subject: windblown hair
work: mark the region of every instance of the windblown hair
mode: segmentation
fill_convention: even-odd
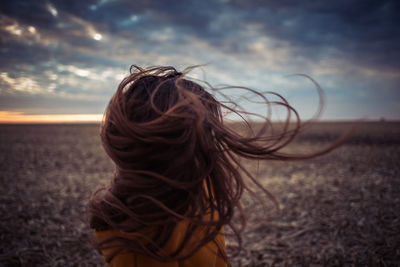
[[[97,230],[114,229],[130,234],[145,242],[120,237],[100,243],[100,247],[112,246],[117,238],[120,247],[134,253],[140,253],[162,261],[181,260],[191,256],[202,246],[215,239],[225,225],[230,226],[240,241],[240,231],[232,222],[235,210],[241,213],[242,209],[239,201],[245,189],[255,194],[248,186],[248,182],[256,184],[265,194],[270,195],[243,166],[239,158],[259,160],[289,160],[313,157],[327,152],[335,147],[334,145],[322,151],[307,155],[291,155],[282,153],[281,149],[291,142],[301,127],[299,116],[294,108],[290,106],[284,98],[276,94],[280,101],[276,102],[287,109],[289,114],[294,114],[296,121],[294,128],[289,129],[289,115],[280,133],[275,135],[266,134],[271,124],[267,118],[264,124],[253,136],[245,136],[235,131],[224,122],[223,109],[241,114],[234,108],[220,102],[202,86],[184,77],[190,69],[178,73],[173,67],[156,67],[144,69],[133,65],[130,75],[121,82],[116,92],[110,101],[105,113],[101,130],[101,137],[104,148],[116,165],[115,174],[109,186],[98,191],[93,195],[89,206],[91,214],[91,226]],[[166,254],[163,249],[178,222],[183,220],[188,221],[188,226],[181,243],[175,251]],[[243,88],[262,98],[266,105],[270,104],[264,94],[250,89]],[[203,235],[195,242],[190,242],[191,235],[200,230]],[[142,233],[147,229],[152,229],[150,236]]]

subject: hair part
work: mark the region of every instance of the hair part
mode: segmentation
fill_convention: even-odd
[[[259,198],[247,184],[253,183],[276,203],[274,198],[244,167],[239,159],[244,158],[256,160],[290,160],[310,158],[326,153],[339,145],[340,141],[323,150],[308,155],[294,155],[282,153],[281,149],[289,144],[298,133],[302,126],[297,112],[283,97],[275,93],[269,92],[278,97],[281,101],[269,102],[264,94],[245,87],[227,87],[242,89],[261,98],[267,107],[273,103],[282,106],[289,112],[280,134],[267,134],[272,126],[268,117],[264,118],[264,122],[261,128],[250,136],[244,136],[236,132],[225,123],[222,110],[233,112],[243,118],[247,129],[252,129],[250,124],[243,116],[250,113],[240,109],[237,103],[226,104],[219,101],[201,85],[185,77],[192,67],[181,73],[172,67],[154,67],[143,69],[137,66],[132,66],[130,75],[123,79],[114,95],[111,99],[104,115],[101,130],[101,138],[104,149],[114,162],[116,168],[114,176],[109,186],[95,192],[90,201],[89,206],[92,217],[91,226],[97,230],[114,229],[131,234],[141,240],[146,239],[145,243],[125,238],[116,238],[99,243],[100,249],[111,245],[117,239],[120,247],[134,253],[144,254],[161,261],[181,260],[189,257],[207,243],[215,239],[225,224],[232,229],[241,247],[240,234],[246,221],[239,201],[244,191],[248,190],[253,197]],[[188,226],[181,243],[174,252],[165,254],[163,248],[171,236],[176,224],[182,220],[187,221]],[[237,228],[231,221],[236,210],[241,216],[242,229]],[[202,231],[201,237],[193,243],[190,238],[198,231]],[[221,91],[228,88],[209,88],[209,90],[224,95]],[[290,129],[289,124],[293,114],[295,119],[295,127]],[[147,229],[153,229],[150,236],[142,234]],[[313,80],[307,76],[314,83],[322,96],[320,86]],[[227,258],[220,250],[220,257]]]

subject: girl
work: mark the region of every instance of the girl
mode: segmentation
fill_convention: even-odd
[[[90,202],[91,224],[100,248],[110,266],[193,266],[216,267],[230,265],[225,252],[224,233],[224,225],[229,226],[240,240],[240,231],[231,223],[235,210],[242,211],[239,201],[244,189],[252,192],[245,182],[243,173],[267,194],[268,193],[243,167],[239,161],[241,157],[252,159],[276,159],[285,160],[312,157],[333,149],[336,145],[314,154],[300,157],[281,153],[280,149],[289,143],[300,130],[299,119],[296,112],[283,98],[276,94],[282,100],[278,104],[282,105],[297,118],[297,126],[293,129],[289,129],[289,115],[280,135],[268,135],[271,125],[267,119],[259,131],[250,137],[244,137],[225,125],[223,119],[222,110],[226,109],[235,112],[241,117],[240,112],[218,101],[199,84],[184,78],[189,69],[182,74],[171,67],[158,67],[143,69],[133,65],[131,74],[123,80],[109,103],[104,116],[101,132],[102,143],[107,153],[114,162],[116,167],[115,174],[108,188],[95,192]],[[269,104],[265,96],[251,89],[242,88],[262,98],[265,104]]]

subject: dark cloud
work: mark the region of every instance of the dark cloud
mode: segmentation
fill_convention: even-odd
[[[399,55],[400,35],[397,28],[400,23],[400,18],[397,14],[400,10],[400,3],[396,1],[375,1],[371,0],[335,1],[232,1],[225,3],[214,1],[176,1],[55,1],[51,2],[41,1],[11,1],[3,2],[2,9],[4,13],[20,21],[45,29],[52,29],[60,35],[60,41],[69,43],[73,46],[96,46],[95,41],[73,32],[83,27],[67,17],[71,16],[93,24],[99,31],[141,42],[154,42],[150,37],[150,33],[167,27],[174,28],[180,35],[189,34],[202,38],[221,49],[232,48],[233,52],[241,48],[240,43],[252,40],[241,40],[237,32],[249,23],[256,23],[262,25],[262,33],[276,39],[288,41],[293,45],[304,49],[306,56],[315,57],[325,53],[327,48],[334,48],[357,60],[361,60],[366,64],[399,68],[399,61],[394,59]],[[58,16],[53,16],[49,10],[49,4],[58,11]]]
[[[5,14],[16,19],[21,22],[34,24],[34,25],[46,28],[49,27],[53,27],[57,21],[55,17],[49,12],[47,6],[48,2],[41,0],[35,1],[0,1],[0,9],[2,14]]]
[[[400,23],[400,2],[395,0],[389,1],[368,0],[338,1],[321,1],[237,1],[233,1],[232,5],[247,15],[246,21],[250,21],[254,23],[261,23],[265,34],[283,40],[287,40],[294,44],[303,47],[308,56],[321,55],[315,51],[323,51],[328,47],[333,47],[346,54],[346,56],[361,61],[365,64],[372,65],[376,64],[382,67],[389,67],[400,68],[399,62],[400,54],[398,48],[400,44],[400,33],[397,28]]]

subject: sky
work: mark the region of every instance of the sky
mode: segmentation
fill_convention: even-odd
[[[274,91],[284,96],[299,112],[301,118],[309,118],[317,111],[318,95],[312,83],[303,76],[292,76],[299,73],[308,75],[319,83],[325,94],[324,112],[320,120],[383,119],[400,120],[400,2],[396,0],[337,0],[333,1],[257,0],[240,1],[236,0],[190,0],[184,1],[148,0],[94,0],[84,1],[39,0],[31,1],[13,0],[0,2],[0,122],[26,121],[49,121],[100,120],[106,106],[122,78],[128,74],[130,65],[148,66],[171,65],[180,70],[192,65],[205,64],[192,73],[193,77],[203,79],[215,86],[225,84],[249,87],[259,91]],[[255,112],[262,108],[245,103],[245,108]]]

